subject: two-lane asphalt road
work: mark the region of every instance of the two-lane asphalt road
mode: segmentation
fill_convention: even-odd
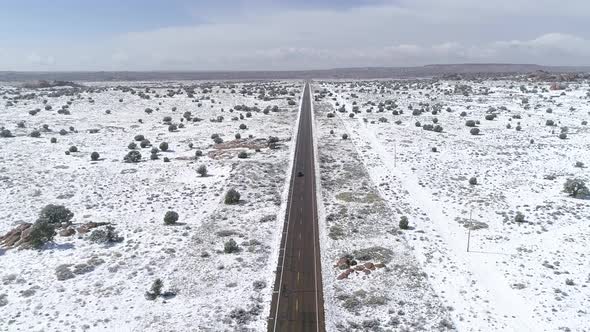
[[[286,218],[282,236],[275,282],[268,325],[268,331],[278,332],[303,331],[325,331],[321,267],[316,205],[314,157],[311,105],[311,95],[309,83],[305,83],[301,107],[300,121],[298,130]]]

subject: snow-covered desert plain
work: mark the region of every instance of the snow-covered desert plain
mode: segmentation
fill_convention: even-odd
[[[53,243],[47,243],[39,250],[2,247],[0,251],[0,331],[80,331],[84,330],[117,331],[233,331],[243,329],[265,330],[269,308],[278,246],[285,207],[287,175],[292,156],[292,139],[303,82],[192,83],[188,82],[130,83],[85,83],[83,88],[62,87],[30,90],[6,85],[1,87],[0,126],[9,131],[0,140],[0,236],[24,222],[34,223],[46,204],[63,205],[73,213],[70,226],[61,227]],[[163,282],[162,295],[154,300],[145,295],[158,277]],[[241,194],[237,204],[224,204],[226,192],[233,188]],[[108,223],[118,235],[106,237],[92,232],[106,230],[107,225],[92,228],[92,223]],[[170,226],[163,222],[168,210],[178,213],[178,221]],[[140,151],[141,159],[136,162],[123,162],[129,151]],[[208,173],[204,177],[197,171],[204,164]],[[139,134],[149,141],[144,149]],[[100,154],[96,161],[91,160],[92,151]],[[167,151],[162,151],[161,142],[168,143]],[[237,251],[229,244],[231,238],[237,245]],[[222,139],[215,144],[214,133]],[[72,145],[78,152],[67,152]],[[30,137],[37,130],[40,137]]]
[[[562,191],[568,178],[589,181],[590,145],[590,88],[587,82],[557,85],[544,82],[532,82],[524,78],[514,81],[345,81],[321,82],[315,86],[317,133],[327,232],[324,237],[324,273],[326,301],[339,309],[326,313],[339,330],[369,330],[375,326],[385,330],[443,329],[453,327],[463,331],[590,331],[590,201],[587,194],[573,197]],[[387,269],[342,275],[350,266],[334,267],[334,262],[345,255],[359,256],[353,252],[375,247],[389,253]],[[410,222],[407,230],[399,230],[402,215]],[[422,289],[412,294],[411,278]],[[369,301],[376,295],[381,301]],[[408,268],[415,276],[407,277]],[[427,288],[431,286],[438,300]],[[467,248],[470,227],[469,253]]]
[[[0,237],[0,266],[0,331],[266,331],[294,152],[294,137],[303,81],[185,82],[85,82],[79,87],[26,88],[16,84],[0,84]],[[562,190],[567,179],[590,180],[590,126],[590,87],[587,82],[571,82],[550,90],[550,82],[537,82],[521,77],[503,80],[312,81],[321,254],[327,331],[590,331],[590,199],[586,193],[573,198]],[[62,205],[70,211],[65,222],[56,224],[55,239],[31,249],[31,229],[48,218],[47,204]],[[225,202],[231,188],[240,193],[239,200]]]

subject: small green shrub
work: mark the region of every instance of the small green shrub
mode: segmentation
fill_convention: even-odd
[[[406,216],[402,216],[400,219],[399,224],[399,228],[402,229],[407,230],[409,227],[409,221],[407,217]]]
[[[124,158],[124,161],[130,163],[136,163],[140,161],[142,157],[141,153],[140,152],[136,150],[132,150],[131,152],[130,150]]]
[[[161,142],[159,146],[160,150],[164,151],[164,152],[168,150],[169,146],[170,145],[166,142]]]
[[[197,169],[197,173],[202,177],[206,176],[207,174],[207,169],[206,165],[200,165]]]
[[[240,252],[240,249],[236,242],[233,238],[230,238],[230,240],[224,243],[224,252],[228,254]]]
[[[166,225],[170,225],[174,224],[178,221],[179,217],[179,215],[177,212],[173,211],[167,211],[164,217],[164,222]]]
[[[240,198],[240,193],[234,189],[232,188],[226,192],[225,198],[224,200],[225,204],[236,204],[239,202]]]

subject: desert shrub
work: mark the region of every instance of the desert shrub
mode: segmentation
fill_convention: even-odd
[[[170,225],[174,224],[178,221],[179,217],[178,213],[174,211],[167,211],[164,217],[164,222],[166,225]]]
[[[64,129],[61,129],[59,132],[59,134],[63,136],[68,134],[68,131]]]
[[[168,157],[164,157],[163,160],[165,162],[170,162],[170,159]]]
[[[432,131],[434,127],[432,124],[424,124],[422,127],[423,130]]]
[[[120,243],[125,239],[118,234],[113,226],[108,225],[103,229],[96,229],[89,235],[88,240],[95,243],[108,244]]]
[[[552,120],[546,120],[546,126],[554,126],[554,121]]]
[[[433,118],[432,120],[434,124],[435,122],[435,124],[439,122],[439,119],[438,118]]]
[[[467,112],[463,111],[460,113],[461,118],[462,117],[463,117],[467,116]]]
[[[171,122],[172,120],[173,119],[169,116],[165,116],[163,119],[163,122],[168,123],[166,122]]]
[[[150,288],[150,291],[147,291],[145,295],[146,299],[150,300],[154,300],[158,297],[162,295],[163,281],[159,278],[157,278],[152,284]]]
[[[421,123],[418,121],[416,121],[415,124],[416,127],[421,127]]]
[[[517,131],[521,131],[522,129],[523,128],[519,125],[517,125],[515,129]]]
[[[40,211],[38,219],[39,220],[47,222],[51,224],[69,224],[74,215],[71,211],[64,206],[60,205],[48,204]]]
[[[68,150],[72,153],[77,152],[78,152],[78,148],[75,146],[70,146]]]
[[[167,142],[161,142],[159,146],[160,150],[164,151],[164,152],[168,150],[169,146]]]
[[[240,193],[234,189],[232,188],[227,191],[224,199],[224,203],[227,204],[235,204],[239,202],[240,198]]]
[[[496,115],[494,114],[489,114],[485,115],[485,120],[486,120],[490,121],[495,119]]]
[[[412,115],[417,116],[421,115],[422,113],[422,111],[418,109],[416,109],[412,111]]]
[[[197,173],[202,177],[206,176],[207,174],[207,169],[206,165],[200,165],[197,169]]]
[[[241,139],[241,134],[240,133],[236,133],[235,135],[235,139]]]
[[[470,185],[477,185],[477,178],[475,177],[471,177],[468,182],[469,182]]]
[[[587,125],[588,122],[584,120],[584,121],[581,122],[581,125]]]
[[[189,149],[192,149],[194,147],[194,143],[190,142],[188,145]]]
[[[91,155],[91,160],[93,161],[97,161],[100,157],[99,153],[97,152],[92,152]]]
[[[2,129],[0,132],[0,137],[6,138],[13,137],[13,136],[10,130],[6,129]]]
[[[575,165],[573,166],[579,168],[584,168],[584,163],[579,161],[576,161]]]
[[[524,214],[519,211],[518,211],[515,216],[514,220],[516,221],[514,222],[521,223],[525,221],[525,217]]]
[[[409,228],[409,221],[407,217],[406,216],[402,216],[400,219],[399,224],[399,228],[405,230]]]
[[[143,111],[145,111],[145,113],[150,114],[153,112],[153,109],[149,108],[147,108]]]
[[[589,190],[584,180],[583,180],[579,178],[570,178],[572,179],[567,179],[563,187],[563,191],[568,194],[572,197],[577,197],[581,195],[587,195],[589,194]]]
[[[435,132],[439,132],[439,133],[443,131],[443,130],[442,126],[438,125],[436,125],[436,127],[435,125],[433,129]]]
[[[203,152],[200,150],[196,150],[195,153],[195,157],[197,158],[203,156]]]
[[[155,160],[159,159],[159,157],[157,153],[153,153],[153,151],[150,155],[150,160]]]
[[[41,133],[37,130],[32,131],[29,135],[30,137],[37,138],[41,136]]]
[[[567,134],[565,133],[560,133],[558,137],[561,139],[567,139]]]
[[[231,238],[226,242],[224,244],[224,252],[228,254],[239,252],[240,250],[239,246],[233,238]]]
[[[17,124],[17,128],[25,128],[25,122],[23,121],[19,121]]]
[[[136,135],[134,138],[134,140],[140,142],[144,140],[145,140],[145,139],[144,135]]]
[[[179,128],[174,124],[170,124],[168,127],[168,131],[171,132],[173,132],[177,130]]]
[[[239,129],[246,130],[244,129],[248,129],[247,128],[246,124],[242,124],[244,123],[240,124]]]
[[[467,120],[465,124],[468,127],[475,127],[476,123],[474,120]]]
[[[145,139],[140,142],[140,147],[142,148],[146,148],[150,146],[151,146],[151,144],[149,140],[147,139]]]
[[[214,143],[217,144],[221,144],[223,143],[223,139],[222,138],[218,136],[219,137],[214,138]]]
[[[133,150],[137,148],[137,144],[135,142],[131,142],[128,146],[128,149]]]
[[[334,118],[335,116],[335,114],[331,112],[329,113],[327,113],[327,117],[330,118]]]
[[[53,137],[50,139],[50,143],[57,143],[57,138]]]
[[[29,236],[29,242],[32,248],[39,249],[46,243],[53,240],[56,233],[55,230],[55,225],[47,221],[48,220],[39,219],[31,226]]]
[[[342,139],[344,140],[348,139],[348,134],[344,133],[346,134],[342,134]]]
[[[156,147],[151,147],[153,148],[149,151],[153,154],[156,154],[160,152],[158,148]]]
[[[140,161],[142,157],[141,153],[140,152],[136,150],[132,150],[131,152],[130,150],[124,158],[124,161],[130,163],[135,163]]]
[[[478,128],[473,128],[470,130],[470,134],[474,135],[478,135],[480,133],[480,129]]]
[[[238,158],[244,159],[248,157],[248,156],[247,152],[243,151],[242,151],[238,153]]]
[[[330,134],[334,134],[334,130],[330,130],[329,134],[330,132]]]

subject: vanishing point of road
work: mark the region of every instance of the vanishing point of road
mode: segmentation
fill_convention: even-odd
[[[310,331],[324,332],[325,328],[319,240],[317,218],[315,183],[315,166],[312,124],[310,84],[306,83],[304,89],[301,104],[298,129],[286,217],[279,252],[279,256],[268,324],[268,330],[273,332]]]

